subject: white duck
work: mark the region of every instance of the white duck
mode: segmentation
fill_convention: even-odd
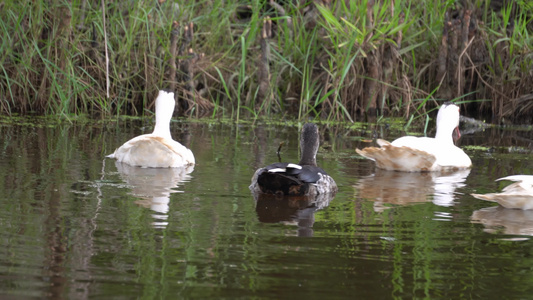
[[[513,175],[497,179],[496,181],[505,180],[514,181],[516,182],[504,188],[501,193],[477,194],[471,194],[476,198],[499,203],[502,206],[506,208],[528,210],[533,208],[533,175]]]
[[[138,136],[126,142],[113,153],[106,157],[115,159],[120,162],[135,166],[147,168],[154,168],[183,167],[195,164],[195,159],[191,150],[172,139],[170,131],[170,121],[175,107],[174,92],[167,90],[160,90],[155,102],[155,107],[156,121],[154,130],[152,134],[146,134]]]
[[[458,106],[450,102],[443,104],[439,110],[437,117],[437,130],[435,138],[408,136],[398,138],[391,143],[378,138],[377,143],[382,147],[367,147],[362,150],[356,149],[356,152],[364,157],[375,161],[378,168],[388,170],[411,172],[444,171],[466,169],[472,166],[472,162],[468,155],[462,150],[454,145],[452,135],[454,128],[460,137],[458,128],[460,115]]]

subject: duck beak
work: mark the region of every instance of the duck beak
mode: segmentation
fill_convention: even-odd
[[[460,139],[461,135],[459,129],[459,127],[456,127],[452,135],[452,136],[454,143],[458,140]]]

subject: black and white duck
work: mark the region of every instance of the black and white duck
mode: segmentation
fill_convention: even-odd
[[[253,176],[251,185],[249,187],[252,192],[277,195],[282,196],[314,196],[327,193],[335,193],[338,189],[334,179],[327,174],[323,169],[317,166],[316,161],[316,157],[319,146],[319,136],[318,127],[312,123],[308,123],[303,126],[300,141],[301,158],[299,163],[275,163],[258,169]]]

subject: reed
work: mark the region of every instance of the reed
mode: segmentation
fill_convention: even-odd
[[[0,42],[0,114],[32,113],[68,116],[72,114],[141,115],[153,109],[153,97],[159,88],[173,88],[176,92],[180,114],[199,117],[206,112],[213,117],[228,117],[236,120],[279,117],[353,122],[369,117],[402,116],[411,121],[422,119],[443,100],[461,99],[466,112],[496,121],[504,118],[516,121],[530,120],[533,113],[532,28],[533,5],[526,1],[515,1],[499,7],[490,6],[488,1],[466,1],[466,8],[452,1],[423,0],[413,6],[410,1],[381,0],[309,2],[293,1],[249,1],[247,6],[235,1],[212,0],[175,2],[169,1],[118,1],[99,3],[84,0],[24,1],[5,0],[0,6],[0,34],[5,37]],[[106,49],[110,59],[106,64]]]

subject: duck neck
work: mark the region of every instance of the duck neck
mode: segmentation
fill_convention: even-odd
[[[319,147],[319,143],[318,128],[313,124],[309,123],[304,125],[302,132],[300,141],[301,155],[301,159],[299,163],[301,165],[305,165],[316,166],[316,155]]]
[[[299,165],[305,165],[316,166],[316,153],[314,153],[306,152],[302,150],[301,161],[300,159]]]
[[[459,123],[459,107],[451,102],[445,102],[440,108],[438,112],[437,117],[436,123],[437,125],[435,139],[441,143],[447,145],[454,145],[453,136],[453,131],[458,127]]]
[[[170,131],[170,123],[174,109],[175,103],[173,96],[173,93],[168,93],[160,92],[160,93],[156,100],[156,121],[154,129],[153,134],[168,139],[172,139]]]
[[[170,119],[167,119],[169,120],[165,122],[161,121],[156,117],[156,124],[154,128],[153,134],[164,138],[171,139],[170,128]],[[166,126],[164,125],[165,123],[166,125]]]
[[[449,128],[437,127],[437,131],[435,137],[435,139],[447,144],[453,144],[453,136],[452,138],[454,128]]]

